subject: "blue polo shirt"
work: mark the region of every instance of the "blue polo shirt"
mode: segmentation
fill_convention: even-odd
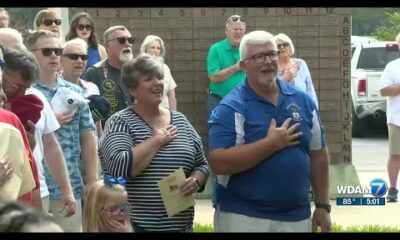
[[[244,84],[240,85],[227,95],[213,111],[209,120],[209,149],[228,148],[236,145],[253,143],[265,137],[269,128],[271,119],[275,118],[278,127],[289,117],[293,119],[291,125],[297,122],[301,123],[300,130],[303,134],[298,145],[285,148],[275,153],[254,167],[244,172],[231,175],[218,175],[217,203],[222,211],[233,212],[239,214],[255,217],[281,221],[300,221],[310,217],[310,206],[308,194],[310,187],[310,163],[309,150],[321,150],[326,146],[323,128],[314,101],[305,93],[280,80],[276,80],[280,90],[276,107],[264,98],[259,96],[251,89],[246,79]]]

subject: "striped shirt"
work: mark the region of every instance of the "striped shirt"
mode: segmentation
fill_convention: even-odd
[[[193,127],[182,113],[176,112],[171,112],[171,124],[177,126],[178,134],[174,140],[160,148],[148,167],[138,175],[132,178],[131,173],[133,163],[135,156],[131,149],[154,135],[151,126],[146,122],[130,107],[127,108],[112,115],[106,123],[104,133],[99,143],[99,154],[102,167],[104,172],[110,174],[115,177],[119,176],[123,176],[128,179],[126,189],[128,193],[128,200],[132,207],[130,214],[131,219],[141,227],[148,231],[179,231],[193,224],[194,212],[194,207],[189,208],[178,214],[170,218],[167,215],[157,184],[158,181],[176,171],[179,167],[183,167],[186,177],[195,170],[200,170],[207,178],[209,174],[208,164],[205,158],[200,137]]]

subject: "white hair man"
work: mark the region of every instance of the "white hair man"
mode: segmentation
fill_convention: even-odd
[[[271,34],[264,31],[253,31],[243,37],[240,47],[240,66],[246,73],[247,78],[244,83],[226,95],[212,113],[209,122],[209,163],[214,172],[218,175],[215,220],[214,225],[217,232],[248,232],[253,231],[286,232],[305,232],[316,231],[319,225],[323,231],[330,231],[331,227],[330,217],[328,168],[329,158],[322,126],[315,103],[306,93],[277,79],[278,63],[278,53],[276,44]],[[309,198],[310,180],[315,196],[316,207],[312,219]]]
[[[110,102],[111,106],[109,113],[106,120],[107,120],[110,115],[127,107],[131,102],[127,89],[121,80],[121,70],[124,63],[133,58],[133,53],[132,46],[134,42],[134,39],[128,29],[123,26],[112,26],[104,32],[103,38],[108,57],[108,58],[88,68],[82,78],[85,80],[95,83],[98,87],[102,96],[106,98]]]

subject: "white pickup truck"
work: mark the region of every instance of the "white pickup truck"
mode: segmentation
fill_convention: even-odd
[[[352,133],[353,137],[363,137],[367,130],[369,125],[373,125],[374,127],[385,126],[386,122],[386,98],[380,95],[379,84],[380,78],[387,63],[400,57],[398,44],[395,42],[377,42],[359,43],[352,44],[351,77],[352,114]]]

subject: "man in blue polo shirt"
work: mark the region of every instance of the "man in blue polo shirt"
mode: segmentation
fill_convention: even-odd
[[[259,232],[263,231],[274,232],[303,232],[316,231],[319,225],[322,231],[331,231],[329,196],[329,180],[328,176],[329,158],[323,129],[315,103],[308,95],[277,79],[277,66],[278,51],[272,35],[264,31],[255,31],[243,36],[240,48],[240,66],[246,73],[246,82],[227,95],[213,111],[209,121],[209,164],[218,177],[217,192],[217,205],[214,224],[215,230],[219,232]],[[316,209],[311,219],[310,202],[308,195],[311,183],[315,196]]]

